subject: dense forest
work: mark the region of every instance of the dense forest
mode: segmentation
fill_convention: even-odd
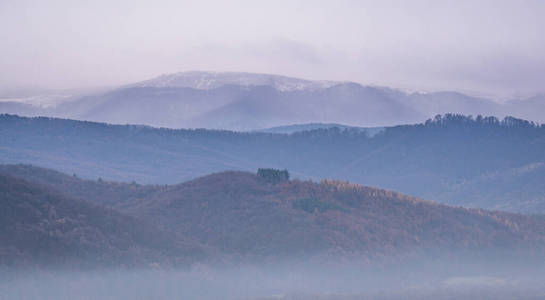
[[[166,264],[177,262],[197,261],[204,258],[218,262],[254,262],[296,260],[321,262],[348,259],[365,264],[376,262],[386,263],[427,253],[428,255],[456,253],[460,252],[478,256],[483,250],[489,258],[497,254],[521,255],[529,259],[539,258],[545,246],[545,219],[540,216],[527,216],[476,209],[458,208],[422,200],[394,192],[336,180],[323,180],[319,182],[295,180],[275,180],[253,173],[231,171],[214,174],[176,185],[146,185],[82,179],[50,170],[24,165],[3,165],[0,169],[2,181],[3,223],[3,247],[23,257],[39,260],[42,255],[54,255],[71,258],[87,255],[106,260],[121,256],[133,264],[144,258]],[[286,171],[267,169],[266,174],[285,174]],[[24,255],[38,250],[40,255]]]
[[[215,172],[230,170],[252,171],[264,167],[288,169],[293,178],[306,179],[336,178],[366,185],[390,189],[419,197],[456,205],[506,210],[516,212],[545,212],[545,187],[541,180],[545,174],[545,126],[509,117],[502,120],[492,117],[451,115],[439,116],[421,124],[387,127],[372,136],[359,129],[333,127],[285,134],[221,131],[200,129],[180,130],[131,125],[118,125],[47,118],[26,118],[3,114],[0,118],[0,163],[27,163],[57,169],[83,178],[125,181],[139,183],[172,184]]]
[[[208,257],[206,251],[198,244],[158,229],[149,223],[123,214],[116,210],[89,202],[71,198],[56,190],[12,176],[0,175],[0,201],[2,208],[0,212],[0,266],[22,267],[45,267],[56,268],[68,266],[72,268],[137,267],[156,265],[184,267]]]

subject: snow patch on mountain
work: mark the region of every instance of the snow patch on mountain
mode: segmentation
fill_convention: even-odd
[[[68,94],[53,94],[49,95],[39,95],[27,97],[15,98],[0,98],[0,102],[9,102],[20,103],[30,105],[34,107],[41,108],[50,108],[55,107],[60,104],[68,101],[74,97],[74,95]]]
[[[158,77],[131,85],[129,87],[154,87],[158,88],[167,87],[181,87],[205,90],[213,89],[228,85],[235,85],[247,87],[254,86],[270,86],[281,92],[290,91],[315,90],[327,88],[344,82],[330,81],[316,81],[300,79],[277,75],[236,72],[214,72],[190,71],[171,74],[165,74]]]

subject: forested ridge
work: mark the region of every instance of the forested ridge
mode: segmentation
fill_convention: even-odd
[[[455,205],[496,209],[518,212],[545,212],[545,187],[541,182],[545,175],[545,126],[509,117],[502,120],[492,117],[473,117],[457,115],[438,116],[422,124],[388,127],[371,137],[360,129],[340,128],[336,127],[284,134],[224,131],[200,129],[171,129],[132,125],[117,125],[48,118],[26,118],[3,114],[0,118],[0,163],[27,163],[56,169],[85,178],[112,180],[141,183],[170,184],[225,170],[253,171],[264,166],[289,170],[294,178],[307,179],[336,178],[366,185],[395,190],[412,195]]]
[[[9,214],[6,237],[24,236],[22,228],[35,228],[28,232],[45,232],[41,239],[54,245],[63,245],[64,238],[75,247],[84,247],[77,242],[80,235],[84,238],[105,235],[103,239],[93,241],[99,254],[107,246],[109,236],[118,239],[120,234],[125,247],[153,247],[149,253],[140,251],[134,260],[149,262],[156,254],[163,264],[207,259],[217,262],[265,262],[299,260],[320,262],[350,259],[360,263],[386,263],[425,253],[466,253],[478,255],[483,251],[493,256],[494,251],[536,259],[545,247],[545,218],[484,210],[453,207],[404,195],[399,193],[337,180],[323,180],[319,182],[292,180],[272,181],[262,174],[230,171],[213,174],[175,185],[144,185],[112,182],[104,180],[86,180],[54,171],[26,165],[1,165],[0,173],[4,181],[2,200],[5,214]],[[86,226],[102,234],[62,227],[61,241],[47,234],[49,224],[55,232],[59,217],[34,217],[19,209],[29,203],[35,206],[52,206],[49,199],[53,199],[58,215],[67,204],[73,209],[64,212],[69,220],[75,219],[71,226]],[[29,242],[23,245],[7,239],[4,245],[25,252],[37,251],[43,247]],[[72,253],[57,250],[53,252],[63,256]],[[163,232],[150,239],[146,235],[154,232]],[[106,222],[92,223],[101,216]],[[276,170],[280,175],[288,171]],[[24,224],[20,228],[12,224]],[[81,214],[90,216],[82,219]]]

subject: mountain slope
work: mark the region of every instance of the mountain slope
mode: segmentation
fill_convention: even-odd
[[[0,214],[0,265],[17,266],[47,266],[64,267],[147,266],[151,264],[168,265],[166,266],[184,265],[204,258],[204,251],[196,244],[186,244],[181,238],[160,231],[146,223],[112,210],[78,200],[68,198],[60,193],[15,177],[0,175],[0,200],[2,207]]]
[[[252,256],[259,255],[299,254],[308,255],[324,252],[334,256],[349,256],[353,254],[364,254],[368,257],[386,256],[416,249],[440,249],[447,250],[466,249],[473,250],[498,247],[517,248],[527,243],[543,243],[545,219],[501,213],[450,207],[420,200],[393,192],[335,181],[324,181],[319,184],[294,180],[278,184],[268,184],[265,179],[251,173],[229,172],[206,176],[158,193],[145,205],[138,206],[134,211],[136,215],[157,221],[159,225],[198,239],[204,244],[213,245],[226,252]]]
[[[237,86],[226,86],[211,90],[201,90],[188,88],[168,87],[159,88],[155,87],[132,87],[118,89],[101,94],[91,95],[60,105],[49,112],[49,114],[85,120],[90,120],[114,123],[128,123],[177,128],[182,127],[199,127],[199,124],[195,123],[193,119],[216,108],[238,100],[248,92]]]
[[[514,168],[490,173],[483,174],[473,179],[464,181],[451,186],[448,190],[438,196],[436,200],[445,202],[452,201],[451,199],[459,199],[456,203],[463,206],[476,207],[481,206],[500,210],[513,211],[521,211],[531,213],[541,213],[545,211],[545,187],[542,183],[545,176],[545,163],[538,162]],[[498,199],[505,199],[499,202]]]
[[[239,130],[255,130],[289,124],[308,123],[338,123],[362,127],[388,126],[421,122],[437,114],[454,113],[473,115],[494,115],[500,117],[511,115],[535,121],[545,121],[541,115],[545,101],[539,96],[519,101],[509,101],[503,104],[489,99],[474,97],[455,92],[410,93],[386,87],[366,86],[351,82],[315,81],[287,77],[278,75],[228,72],[200,72],[195,71],[163,75],[146,81],[118,87],[107,91],[96,91],[66,99],[57,100],[48,107],[0,103],[0,112],[32,116],[39,115],[122,124],[126,123],[175,128],[199,128]]]
[[[146,85],[122,88],[98,95],[86,97],[60,105],[53,110],[44,113],[56,116],[113,123],[132,123],[175,128],[210,128],[244,130],[257,129],[287,124],[307,122],[342,122],[350,124],[390,125],[402,120],[406,122],[414,122],[424,120],[426,116],[421,114],[390,93],[380,88],[366,87],[353,83],[341,83],[336,85],[319,88],[300,89],[294,88],[280,90],[273,85],[221,85],[211,89],[202,89],[187,87],[152,85]]]
[[[15,165],[6,165],[2,164],[0,167],[0,175],[14,177],[22,179],[31,183],[47,187],[52,190],[61,192],[69,198],[81,201],[88,201],[99,205],[113,208],[121,211],[125,208],[134,206],[150,197],[154,194],[170,187],[163,185],[142,185],[134,183],[126,183],[102,180],[90,180],[68,175],[51,169],[42,168],[30,165],[19,164]]]
[[[408,123],[412,123],[424,120],[426,116],[421,114],[398,98],[394,97],[383,88],[366,87],[353,83],[341,83],[328,88],[308,91],[290,91],[282,92],[267,86],[255,87],[248,91],[246,95],[237,101],[232,102],[199,116],[195,120],[201,127],[212,128],[223,128],[241,130],[256,129],[287,124],[315,122],[328,123],[342,122],[346,124],[357,125],[380,126],[396,124],[401,120]]]
[[[129,85],[129,87],[153,87],[157,88],[168,87],[188,88],[206,90],[214,89],[228,85],[235,85],[244,87],[259,86],[269,86],[280,91],[309,90],[313,90],[327,88],[340,83],[331,81],[314,81],[301,79],[278,75],[249,73],[243,72],[216,72],[190,71],[188,72],[182,72],[171,74],[165,74],[155,78],[141,82]]]
[[[545,162],[545,128],[519,119],[507,118],[501,121],[494,118],[473,118],[451,115],[439,117],[422,124],[390,127],[371,137],[365,132],[354,130],[342,130],[337,127],[298,132],[292,134],[240,133],[226,131],[157,129],[143,126],[118,126],[95,123],[43,118],[23,118],[5,115],[0,117],[0,163],[29,163],[92,179],[98,178],[141,183],[176,183],[215,172],[230,170],[254,170],[260,167],[288,168],[296,178],[337,178],[370,186],[385,188],[428,199],[438,200],[455,205],[464,205],[521,212],[542,212],[544,191],[541,173],[536,171],[535,176],[521,177],[519,170]]]
[[[454,253],[458,252],[503,251],[510,253],[540,252],[545,244],[545,218],[526,216],[475,209],[457,208],[421,200],[394,192],[337,181],[327,180],[317,183],[295,180],[273,183],[268,178],[245,172],[224,172],[201,177],[185,183],[169,186],[146,186],[148,192],[144,198],[137,193],[126,193],[130,188],[130,184],[101,183],[93,186],[90,182],[73,177],[73,184],[57,184],[71,177],[58,173],[41,169],[34,169],[40,176],[30,176],[30,166],[10,166],[13,173],[39,180],[45,176],[49,185],[68,195],[76,194],[94,202],[103,203],[101,190],[106,186],[117,195],[118,202],[110,204],[125,213],[155,224],[159,227],[197,241],[236,261],[250,262],[301,259],[316,259],[320,261],[334,261],[338,259],[354,259],[366,261],[382,261],[404,257],[419,253]]]
[[[489,99],[474,97],[455,92],[435,92],[433,93],[415,93],[408,95],[407,100],[413,106],[417,108],[420,113],[427,116],[434,116],[438,114],[451,113],[455,113],[467,115],[488,115],[501,116],[513,114],[511,110]],[[540,120],[533,118],[529,118],[532,120]]]
[[[512,115],[516,117],[529,119],[538,121],[545,124],[545,120],[543,118],[543,113],[545,110],[545,95],[541,94],[542,95],[538,95],[524,99],[514,100],[508,101],[505,105]]]

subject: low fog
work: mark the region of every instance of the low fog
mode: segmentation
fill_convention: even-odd
[[[238,299],[242,300],[275,299],[328,299],[332,300],[365,299],[460,299],[464,298],[479,299],[541,299],[545,294],[543,260],[489,255],[487,259],[473,259],[463,256],[421,258],[393,264],[382,264],[347,261],[340,263],[304,263],[292,261],[288,263],[266,263],[213,266],[197,265],[183,270],[169,269],[128,269],[62,270],[1,269],[0,299],[192,299]]]

